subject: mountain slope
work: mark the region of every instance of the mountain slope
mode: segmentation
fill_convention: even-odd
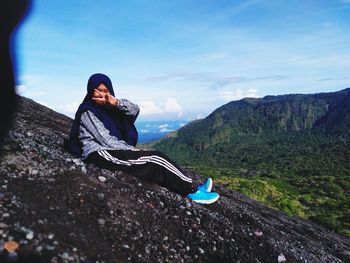
[[[3,249],[6,241],[13,240],[21,246],[11,257],[17,256],[16,262],[179,262],[276,262],[286,257],[287,262],[349,262],[350,250],[349,240],[308,221],[281,213],[265,207],[241,194],[230,190],[221,185],[215,185],[214,189],[221,194],[221,200],[215,204],[207,206],[198,205],[157,185],[146,183],[122,173],[103,170],[74,158],[62,148],[63,139],[67,136],[72,120],[30,100],[21,97],[19,110],[1,158],[0,171],[0,262],[5,262],[9,257],[7,251]],[[201,178],[197,174],[191,173],[196,182]],[[104,183],[98,180],[99,175],[107,179]]]
[[[311,219],[344,235],[350,236],[350,204],[350,88],[338,92],[304,95],[300,94],[276,96],[267,96],[261,99],[249,98],[231,102],[218,108],[206,118],[189,124],[172,134],[148,146],[159,150],[164,151],[183,165],[190,167],[197,172],[214,177],[226,183],[233,189],[238,190],[268,205],[284,211],[292,215],[296,215]],[[261,180],[270,186],[266,187],[262,185]],[[262,188],[260,194],[254,188]],[[276,193],[270,194],[272,187]]]
[[[350,133],[350,92],[348,92],[346,96],[345,94],[343,99],[333,107],[321,118],[316,122],[314,126],[318,128],[320,128],[326,130],[326,132],[338,134],[345,134],[349,135]]]

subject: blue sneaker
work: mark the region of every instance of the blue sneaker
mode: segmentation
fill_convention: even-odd
[[[211,192],[213,184],[213,180],[211,178],[207,178],[207,179],[204,183],[199,186],[198,187],[197,189],[202,191],[203,192]]]
[[[208,192],[202,191],[198,189],[196,192],[187,195],[188,199],[189,198],[193,201],[197,203],[204,204],[211,204],[215,202],[219,199],[219,194],[215,192]]]

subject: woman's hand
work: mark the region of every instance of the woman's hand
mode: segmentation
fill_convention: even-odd
[[[118,106],[119,102],[119,100],[114,97],[108,92],[105,93],[100,91],[97,89],[95,89],[94,92],[92,99],[93,100],[99,105],[105,105]]]

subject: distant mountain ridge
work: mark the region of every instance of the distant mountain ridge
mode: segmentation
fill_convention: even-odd
[[[200,121],[192,122],[176,132],[176,140],[174,133],[169,140],[175,140],[179,142],[184,143],[193,149],[200,151],[218,143],[229,141],[232,134],[260,134],[268,132],[288,132],[306,130],[310,130],[331,133],[335,133],[339,135],[349,135],[350,131],[350,88],[348,88],[337,92],[312,94],[308,95],[297,94],[274,96],[267,96],[263,98],[247,98],[237,101],[233,101],[226,104],[213,111],[209,116]]]

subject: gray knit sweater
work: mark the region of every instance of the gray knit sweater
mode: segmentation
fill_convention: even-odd
[[[97,118],[95,114],[90,111],[85,111],[81,116],[79,131],[79,138],[83,145],[83,159],[85,159],[92,153],[96,151],[105,150],[131,150],[136,149],[122,140],[121,140],[116,137],[109,134],[109,130],[107,130],[102,122]],[[125,99],[121,99],[117,107],[121,110],[127,115],[136,116],[139,111],[139,107],[135,104]]]

